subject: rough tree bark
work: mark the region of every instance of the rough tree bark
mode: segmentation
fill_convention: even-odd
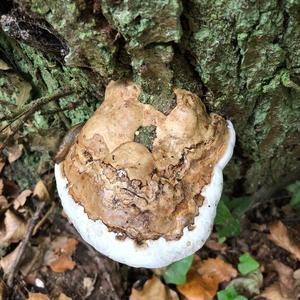
[[[60,139],[68,127],[86,120],[100,102],[105,86],[110,79],[128,78],[137,81],[143,88],[141,101],[150,103],[163,112],[168,114],[175,102],[172,90],[174,86],[181,87],[196,93],[203,99],[209,111],[215,111],[232,120],[237,132],[237,144],[233,160],[226,169],[225,176],[227,192],[235,195],[256,194],[263,198],[274,187],[278,187],[298,177],[300,173],[299,119],[300,111],[300,0],[218,0],[214,1],[198,0],[153,0],[149,1],[127,0],[12,0],[1,2],[0,63],[0,106],[3,118],[11,115],[15,109],[39,97],[51,94],[61,88],[71,88],[75,90],[74,94],[47,105],[26,122],[18,136],[18,142],[25,145],[24,156],[12,164],[15,178],[22,186],[30,185],[47,171]],[[148,137],[145,129],[144,140]]]

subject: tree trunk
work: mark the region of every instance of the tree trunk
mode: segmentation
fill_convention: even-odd
[[[42,107],[23,126],[17,137],[18,142],[25,146],[22,158],[12,163],[13,176],[23,187],[33,184],[39,176],[45,176],[52,162],[51,158],[67,128],[87,119],[102,99],[106,84],[112,79],[132,79],[140,84],[143,90],[140,101],[151,104],[164,113],[168,113],[174,105],[173,86],[180,87],[198,94],[206,105],[208,110],[219,113],[233,122],[237,133],[237,143],[234,156],[225,172],[226,190],[233,195],[258,194],[263,198],[272,192],[274,187],[279,187],[300,176],[299,116],[300,112],[300,0],[276,0],[256,1],[220,0],[216,1],[196,0],[153,0],[149,1],[121,0],[14,0],[1,2],[0,63],[0,107],[3,119],[13,115],[14,111],[39,97],[52,94],[62,88],[71,88],[75,93]]]

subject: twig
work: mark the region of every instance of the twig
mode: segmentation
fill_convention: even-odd
[[[55,114],[60,112],[69,111],[76,109],[81,103],[79,102],[74,102],[70,103],[67,107],[63,108],[58,108],[53,110],[49,110],[44,112],[43,110],[41,113],[43,115],[50,115]]]
[[[18,250],[17,256],[12,265],[11,270],[11,271],[8,276],[7,283],[8,287],[12,287],[13,282],[17,268],[25,251],[27,245],[34,229],[35,224],[39,218],[43,208],[44,208],[45,204],[45,202],[41,202],[41,203],[34,214],[30,221],[28,225],[26,234],[20,245],[19,252]]]
[[[49,216],[53,211],[55,206],[55,202],[53,201],[50,208],[49,209],[38,223],[36,224],[32,233],[32,236],[36,236],[34,235],[36,234],[38,230],[48,218]]]
[[[71,89],[67,88],[60,90],[53,94],[52,95],[39,98],[25,106],[24,110],[20,112],[17,113],[10,123],[0,130],[0,133],[4,131],[7,128],[12,125],[12,123],[18,120],[19,120],[19,122],[12,132],[4,141],[0,146],[0,152],[5,148],[12,138],[20,129],[24,124],[31,116],[33,114],[37,111],[43,106],[47,104],[52,101],[58,100],[59,98],[73,94],[75,92]]]

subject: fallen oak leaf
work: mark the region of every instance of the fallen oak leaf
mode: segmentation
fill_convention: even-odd
[[[293,278],[298,281],[299,281],[299,286],[300,284],[300,269],[299,269],[295,271],[293,275]]]
[[[279,278],[279,282],[281,293],[284,297],[289,297],[294,295],[294,290],[295,280],[293,280],[293,269],[292,269],[284,264],[274,259],[273,264],[274,268],[278,274]]]
[[[61,293],[58,298],[58,300],[72,300],[72,298],[67,296],[63,293]]]
[[[5,162],[3,158],[1,156],[0,159],[0,173],[1,173],[5,165]]]
[[[8,202],[5,196],[1,195],[0,196],[0,210],[6,209],[8,206]]]
[[[215,240],[211,238],[205,243],[205,247],[209,248],[210,250],[217,251],[223,254],[224,253],[226,252],[227,246],[226,244],[222,244]]]
[[[33,196],[37,198],[41,201],[49,201],[50,199],[50,195],[47,188],[45,184],[41,179],[40,181],[38,181],[33,191]]]
[[[5,165],[5,161],[1,156],[0,158],[0,173],[1,173]]]
[[[8,207],[8,203],[7,199],[3,196],[1,194],[0,199],[0,210],[4,210]]]
[[[62,237],[58,237],[51,243],[50,248],[45,254],[44,260],[46,265],[50,267],[54,272],[63,272],[67,270],[71,270],[75,267],[75,263],[72,259],[71,256],[76,249],[76,247],[78,243],[78,241],[72,238]]]
[[[27,300],[50,300],[50,299],[47,295],[40,293],[33,293],[29,292],[29,294]]]
[[[4,185],[3,179],[0,178],[0,195],[4,194],[3,193]]]
[[[0,281],[0,300],[4,300],[7,299],[6,286],[3,280],[1,278]]]
[[[272,264],[273,267],[278,274],[279,278],[278,282],[276,282],[270,286],[266,288],[260,296],[265,298],[269,300],[292,300],[299,299],[300,293],[300,275],[299,277],[300,271],[298,270],[294,271],[291,268],[276,260]]]
[[[10,164],[12,163],[21,157],[21,154],[22,156],[24,146],[21,144],[15,144],[15,145],[7,147],[6,146],[8,153],[8,161]]]
[[[198,273],[204,278],[208,277],[209,278],[213,278],[218,281],[219,281],[219,283],[230,280],[232,278],[237,276],[237,272],[235,268],[230,264],[225,262],[221,258],[217,257],[218,258],[210,258],[203,261],[199,260],[199,264],[197,270]]]
[[[158,277],[155,276],[150,279],[146,281],[142,289],[140,290],[133,288],[130,296],[129,300],[179,300],[179,298],[177,294],[161,282]]]
[[[0,60],[0,70],[7,70],[11,69],[11,68],[6,62],[1,59]]]
[[[85,297],[88,298],[92,293],[95,288],[95,284],[97,279],[97,277],[96,275],[94,279],[93,279],[89,277],[84,277],[83,282],[83,287],[86,291],[86,293]]]
[[[300,246],[297,244],[290,238],[289,233],[287,228],[281,221],[277,221],[277,222],[270,225],[269,226],[270,231],[270,235],[267,237],[272,241],[278,246],[284,249],[293,254],[296,258],[296,259],[300,260]]]
[[[39,243],[37,247],[30,245],[27,246],[25,251],[24,251],[20,265],[18,267],[19,272],[21,273],[24,278],[34,270],[38,269],[43,263],[43,255],[46,248],[48,244],[45,244],[45,241],[39,241]]]
[[[15,181],[7,179],[3,179],[4,185],[4,190],[6,198],[10,200],[11,199],[15,199],[21,192],[20,188],[19,187],[16,183]]]
[[[181,285],[177,285],[177,289],[189,300],[212,300],[216,294],[220,283],[227,281],[237,276],[237,271],[229,264],[225,262],[219,258],[210,258],[206,260],[201,261],[199,257],[195,255],[194,261],[187,275],[187,280],[185,284]]]
[[[18,253],[20,249],[21,244],[19,244],[13,251],[0,259],[0,265],[3,270],[4,273],[7,274],[11,273],[12,267],[15,260],[18,255]]]
[[[266,288],[264,292],[260,294],[260,298],[263,297],[268,300],[295,300],[295,298],[285,297],[283,296],[281,292],[280,286],[281,285],[277,282]]]
[[[1,173],[5,165],[5,162],[3,160],[2,161],[0,157],[0,173]]]
[[[0,209],[6,208],[8,204],[8,202],[5,196],[2,195],[4,188],[4,184],[3,179],[0,178]]]
[[[13,202],[13,206],[16,211],[19,207],[20,207],[24,205],[27,199],[32,193],[32,191],[28,189],[23,191],[22,191]]]
[[[2,247],[6,247],[12,243],[17,242],[23,239],[25,235],[26,231],[26,225],[25,221],[15,214],[12,210],[8,209],[5,213],[4,221],[4,225],[2,229],[1,231],[0,229],[0,246]]]

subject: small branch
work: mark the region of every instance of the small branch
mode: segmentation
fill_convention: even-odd
[[[49,209],[45,214],[41,220],[36,224],[33,231],[32,236],[36,236],[35,235],[40,227],[41,227],[48,218],[52,213],[55,207],[55,202],[53,201],[50,208]]]
[[[11,271],[8,277],[7,282],[8,287],[12,287],[13,282],[17,268],[24,254],[27,245],[31,237],[35,224],[39,218],[43,209],[45,205],[45,202],[42,202],[37,209],[33,216],[28,225],[26,234],[24,238],[21,243],[17,256],[12,265]]]
[[[41,113],[43,115],[48,115],[55,114],[60,112],[69,111],[76,109],[80,104],[80,102],[73,102],[68,105],[68,106],[64,108],[60,108],[52,110],[48,110],[44,112],[43,110]]]

